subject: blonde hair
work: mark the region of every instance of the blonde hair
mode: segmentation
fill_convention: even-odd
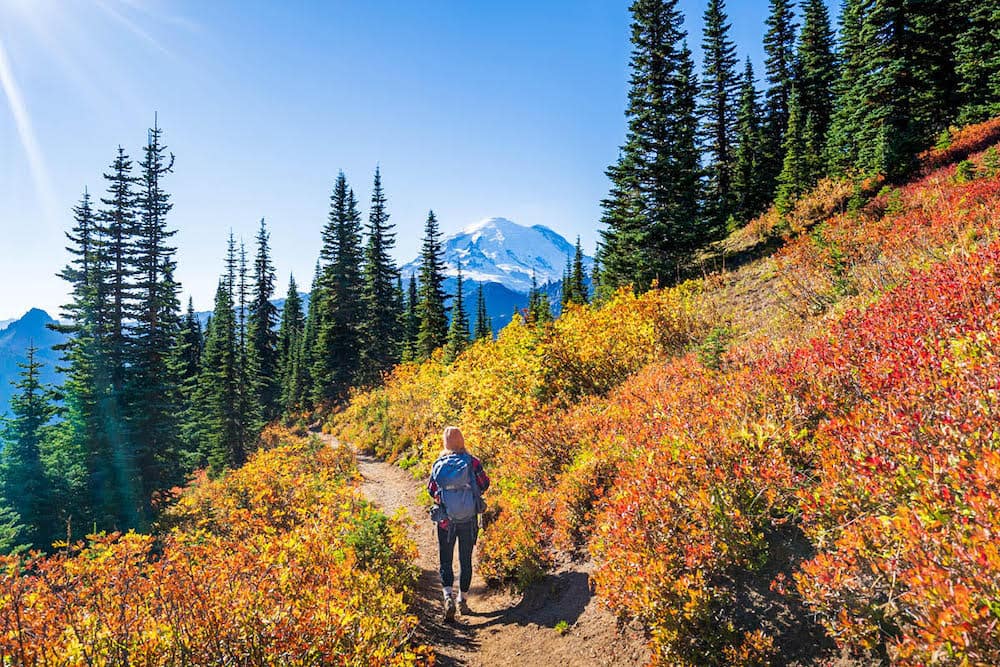
[[[443,432],[443,441],[444,449],[451,452],[462,452],[466,451],[464,437],[459,428],[455,426],[446,426]]]

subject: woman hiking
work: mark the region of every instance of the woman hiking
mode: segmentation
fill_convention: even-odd
[[[454,620],[457,604],[463,615],[469,614],[468,597],[472,574],[472,551],[478,535],[478,515],[486,508],[480,495],[489,487],[490,481],[479,460],[466,451],[463,435],[458,427],[448,426],[443,431],[444,450],[433,465],[427,489],[436,504],[431,513],[431,518],[436,522],[440,559],[440,574],[444,597],[444,616],[447,621]],[[458,544],[460,573],[457,599],[453,592],[454,577],[453,566],[454,548]]]

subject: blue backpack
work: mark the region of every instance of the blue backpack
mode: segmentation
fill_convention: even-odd
[[[431,477],[437,484],[440,491],[441,503],[449,520],[456,523],[464,523],[476,518],[478,506],[478,488],[473,470],[472,455],[465,453],[449,453],[439,457],[432,468]]]

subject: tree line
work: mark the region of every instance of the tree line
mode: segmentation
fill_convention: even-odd
[[[836,35],[824,0],[804,0],[798,17],[793,0],[770,0],[763,45],[765,54],[763,100],[749,57],[740,69],[724,0],[710,0],[703,16],[703,64],[697,76],[677,0],[635,0],[631,6],[631,75],[627,109],[627,133],[618,159],[607,171],[612,187],[602,203],[604,225],[598,255],[602,288],[631,284],[640,289],[677,280],[694,253],[765,211],[773,203],[783,213],[821,178],[880,175],[892,182],[906,177],[915,168],[917,155],[953,124],[975,123],[1000,113],[1000,3],[996,0],[844,0]]]
[[[379,169],[375,171],[367,223],[363,225],[357,198],[342,172],[335,180],[307,306],[292,275],[282,310],[275,306],[276,271],[271,259],[270,231],[262,218],[251,252],[230,233],[212,313],[203,327],[189,298],[186,313],[181,312],[172,229],[166,220],[173,204],[163,182],[173,171],[174,157],[162,143],[162,130],[154,124],[137,167],[121,146],[104,177],[106,192],[96,204],[86,190],[73,212],[73,226],[67,234],[71,259],[60,275],[70,286],[70,298],[55,329],[67,335],[61,347],[64,384],[56,388],[42,385],[36,348],[30,348],[17,382],[11,412],[0,428],[0,552],[28,548],[47,549],[52,543],[103,530],[149,529],[174,489],[200,468],[215,476],[246,462],[265,424],[285,414],[308,411],[343,401],[353,387],[374,385],[400,361],[421,361],[443,349],[443,359],[450,361],[475,339],[492,338],[481,284],[478,291],[473,332],[464,299],[461,266],[455,297],[446,293],[443,250],[437,218],[431,210],[425,223],[419,275],[409,276],[407,287],[391,255],[396,240]]]

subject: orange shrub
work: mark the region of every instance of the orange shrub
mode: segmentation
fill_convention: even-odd
[[[343,480],[351,474],[349,454],[299,441],[256,454],[246,466],[215,482],[202,478],[187,490],[165,521],[175,527],[159,537],[135,534],[94,536],[51,557],[0,558],[0,661],[4,664],[182,665],[197,664],[290,665],[412,665],[427,662],[428,650],[411,645],[416,619],[408,614],[403,595],[414,580],[412,566],[413,548],[400,529],[362,500]]]

